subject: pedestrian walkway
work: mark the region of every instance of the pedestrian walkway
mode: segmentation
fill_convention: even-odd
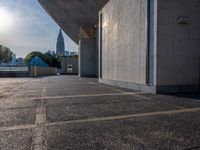
[[[90,78],[79,78],[75,76],[50,76],[52,77],[14,79],[2,78],[0,82],[3,87],[1,87],[0,100],[0,150],[81,150],[99,150],[103,149],[116,150],[187,150],[191,149],[200,150],[200,99],[197,97],[176,96],[168,95],[161,95],[145,93],[99,84],[96,79]]]

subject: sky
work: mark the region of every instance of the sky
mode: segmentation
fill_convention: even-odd
[[[50,17],[40,5],[37,0],[0,0],[0,44],[8,47],[19,57],[24,57],[32,51],[38,51],[45,52],[49,50],[54,50],[55,52],[56,46],[56,42],[60,27],[56,24],[54,20]],[[65,40],[65,49],[69,51],[78,51],[78,47],[63,31],[63,35]]]

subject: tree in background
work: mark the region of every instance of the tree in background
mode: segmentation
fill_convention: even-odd
[[[60,62],[59,62],[57,57],[55,57],[48,53],[42,53],[38,51],[34,51],[30,53],[25,57],[25,63],[28,64],[30,60],[36,56],[40,57],[49,67],[55,67],[60,68]]]
[[[44,61],[51,67],[55,67],[60,68],[60,64],[59,57],[53,56],[47,52],[43,54],[44,56]]]
[[[1,62],[6,63],[7,63],[11,61],[12,59],[12,54],[13,54],[11,50],[9,48],[2,45],[0,45],[0,63],[3,63]]]

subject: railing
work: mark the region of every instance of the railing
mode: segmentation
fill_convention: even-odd
[[[0,66],[0,71],[28,71],[28,67],[26,66],[13,66],[9,65],[11,66]]]

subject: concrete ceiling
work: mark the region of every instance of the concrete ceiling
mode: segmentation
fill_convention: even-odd
[[[98,23],[98,16],[99,10],[110,0],[38,0],[42,6],[47,12],[60,26],[71,39],[77,43],[79,42],[79,36],[80,28],[81,26],[85,27],[89,27],[94,26]]]

